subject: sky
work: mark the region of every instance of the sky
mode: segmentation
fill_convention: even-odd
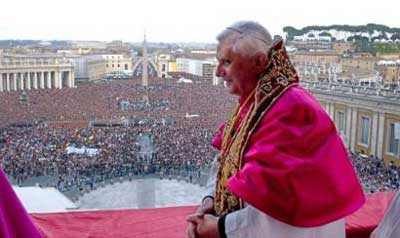
[[[273,34],[283,34],[282,27],[287,26],[292,26],[300,28],[310,25],[327,25],[338,24],[361,25],[369,23],[384,24],[391,27],[400,27],[400,0],[384,0],[369,2],[358,0],[285,0],[281,1],[261,0],[116,0],[24,0],[0,0],[0,39],[69,40],[92,40],[105,41],[120,40],[128,42],[141,42],[145,31],[149,42],[199,42],[216,43],[215,36],[226,27],[239,20],[253,20],[262,24]]]

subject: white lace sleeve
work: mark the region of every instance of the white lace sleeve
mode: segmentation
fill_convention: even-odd
[[[228,238],[250,238],[248,237],[257,238],[300,238],[298,237],[317,238],[325,237],[334,238],[345,238],[345,229],[344,218],[322,226],[306,228],[293,226],[279,221],[271,217],[254,207],[247,205],[245,208],[227,215],[225,222],[225,230]]]
[[[398,191],[393,198],[388,207],[382,219],[382,220],[378,226],[373,232],[371,235],[371,238],[398,238],[400,235],[400,191]]]
[[[211,167],[209,172],[209,176],[206,185],[206,194],[202,197],[209,196],[213,196],[214,198],[215,193],[216,179],[218,171],[219,166],[218,157],[219,154],[217,154],[214,158],[213,163],[212,161]]]

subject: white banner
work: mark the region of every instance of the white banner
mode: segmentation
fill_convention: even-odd
[[[69,146],[64,150],[68,153],[66,154],[85,154],[91,156],[99,155],[100,152],[99,149],[92,148],[88,148],[84,146],[82,148],[78,148],[73,146]]]

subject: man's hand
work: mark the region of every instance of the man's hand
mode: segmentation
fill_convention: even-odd
[[[219,238],[220,236],[218,229],[218,217],[212,215],[206,214],[205,215],[199,214],[191,214],[193,215],[189,215],[186,219],[189,223],[193,223],[196,224],[196,232],[198,236],[196,237],[201,238]]]
[[[208,214],[212,214],[214,210],[214,199],[213,199],[210,197],[206,197],[203,201],[202,203],[197,209],[195,213],[189,216],[189,217],[197,214],[197,215],[202,217],[203,215]],[[198,238],[198,236],[196,230],[197,223],[192,222],[188,222],[185,233],[185,238]]]
[[[188,224],[186,228],[185,234],[185,238],[197,238],[196,229],[196,224],[192,222],[188,222]]]
[[[196,213],[201,214],[213,214],[214,210],[214,199],[210,197],[206,197],[196,211]]]

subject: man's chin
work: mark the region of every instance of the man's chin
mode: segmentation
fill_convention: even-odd
[[[239,95],[239,93],[234,89],[236,88],[229,87],[228,85],[228,92],[233,95]]]
[[[225,81],[224,80],[224,85],[227,89],[228,92],[233,95],[238,95],[238,93],[236,89],[231,82],[229,83]]]

